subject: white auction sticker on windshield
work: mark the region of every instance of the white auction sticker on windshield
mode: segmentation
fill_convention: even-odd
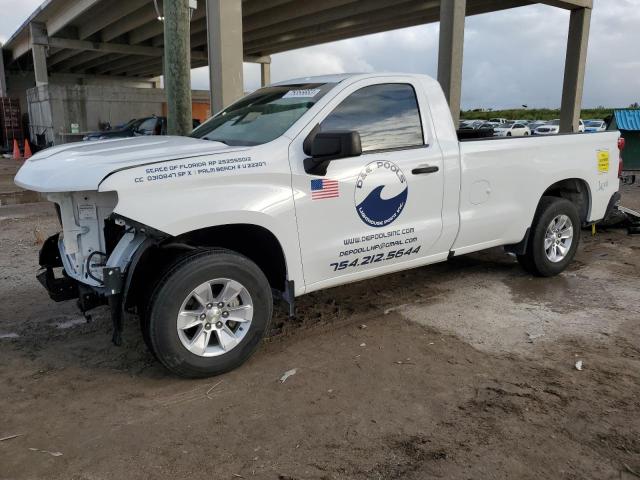
[[[320,89],[299,89],[297,90],[290,90],[281,98],[311,98],[316,96],[320,91]]]

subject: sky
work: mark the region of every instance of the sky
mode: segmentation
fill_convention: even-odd
[[[521,106],[557,108],[560,104],[569,17],[569,11],[544,5],[533,5],[466,18],[462,95],[463,108],[517,108]],[[272,55],[271,76],[273,82],[301,76],[350,72],[397,72],[424,73],[436,77],[439,27],[437,23],[370,35]],[[640,100],[640,0],[594,0],[583,102],[583,107],[624,107]],[[0,0],[0,42],[5,41],[43,0]],[[245,64],[244,71],[245,90],[250,91],[259,87],[260,75],[259,65]],[[205,67],[192,71],[192,86],[196,89],[208,89],[208,75]]]

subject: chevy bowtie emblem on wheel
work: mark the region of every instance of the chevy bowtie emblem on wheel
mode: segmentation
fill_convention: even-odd
[[[375,161],[366,165],[360,173],[356,182],[355,195],[355,204],[357,213],[364,223],[373,227],[383,227],[392,223],[401,213],[406,203],[408,194],[408,187],[406,179],[402,171],[395,163],[387,161]]]

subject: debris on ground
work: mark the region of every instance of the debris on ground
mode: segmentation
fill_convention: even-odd
[[[207,398],[211,399],[215,398],[211,396],[211,394],[216,388],[218,386],[224,381],[222,380],[220,380],[220,381],[216,383],[211,387],[207,390],[206,394],[205,394]]]
[[[404,360],[399,360],[395,362],[393,362],[399,365],[415,365],[415,363],[410,361],[410,358],[408,358]]]
[[[88,323],[86,318],[83,316],[78,316],[80,317],[72,318],[68,318],[65,320],[57,323],[56,326],[57,329],[66,329],[71,328],[75,326],[84,324]]]
[[[19,334],[12,332],[8,332],[10,333],[0,333],[0,339],[8,339],[19,338]]]
[[[625,468],[627,472],[635,476],[636,477],[640,478],[640,473],[631,468],[630,466],[625,463],[623,463],[623,465]]]
[[[8,440],[14,439],[23,435],[24,434],[13,434],[15,435],[11,435],[0,438],[0,442]]]
[[[529,343],[533,343],[534,341],[535,340],[544,336],[546,334],[542,333],[533,333],[527,332],[528,341]]]
[[[598,225],[607,228],[627,228],[628,233],[632,235],[640,233],[640,212],[631,209],[617,204],[616,206],[605,219],[598,223]]]
[[[365,344],[364,342],[360,344],[360,347],[366,347],[366,342]]]
[[[384,310],[384,315],[387,315],[393,312],[402,308],[411,305],[407,303],[396,306],[388,308]]]
[[[284,383],[289,377],[294,375],[297,373],[297,369],[295,368],[285,372],[281,377],[279,381],[281,382],[279,383]]]
[[[583,369],[583,362],[582,360],[578,360],[575,364],[575,368],[580,371],[584,370]]]
[[[366,329],[367,327],[367,325],[366,324],[362,324],[358,327],[361,329]]]
[[[52,451],[35,448],[30,447],[29,450],[48,454],[55,457],[61,456],[64,454],[58,451]]]

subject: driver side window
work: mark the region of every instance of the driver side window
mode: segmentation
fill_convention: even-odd
[[[320,124],[321,131],[346,130],[355,130],[361,135],[362,152],[400,148],[407,148],[423,146],[424,142],[422,126],[415,92],[412,86],[408,84],[393,83],[374,85],[361,88],[350,95],[337,106]]]

